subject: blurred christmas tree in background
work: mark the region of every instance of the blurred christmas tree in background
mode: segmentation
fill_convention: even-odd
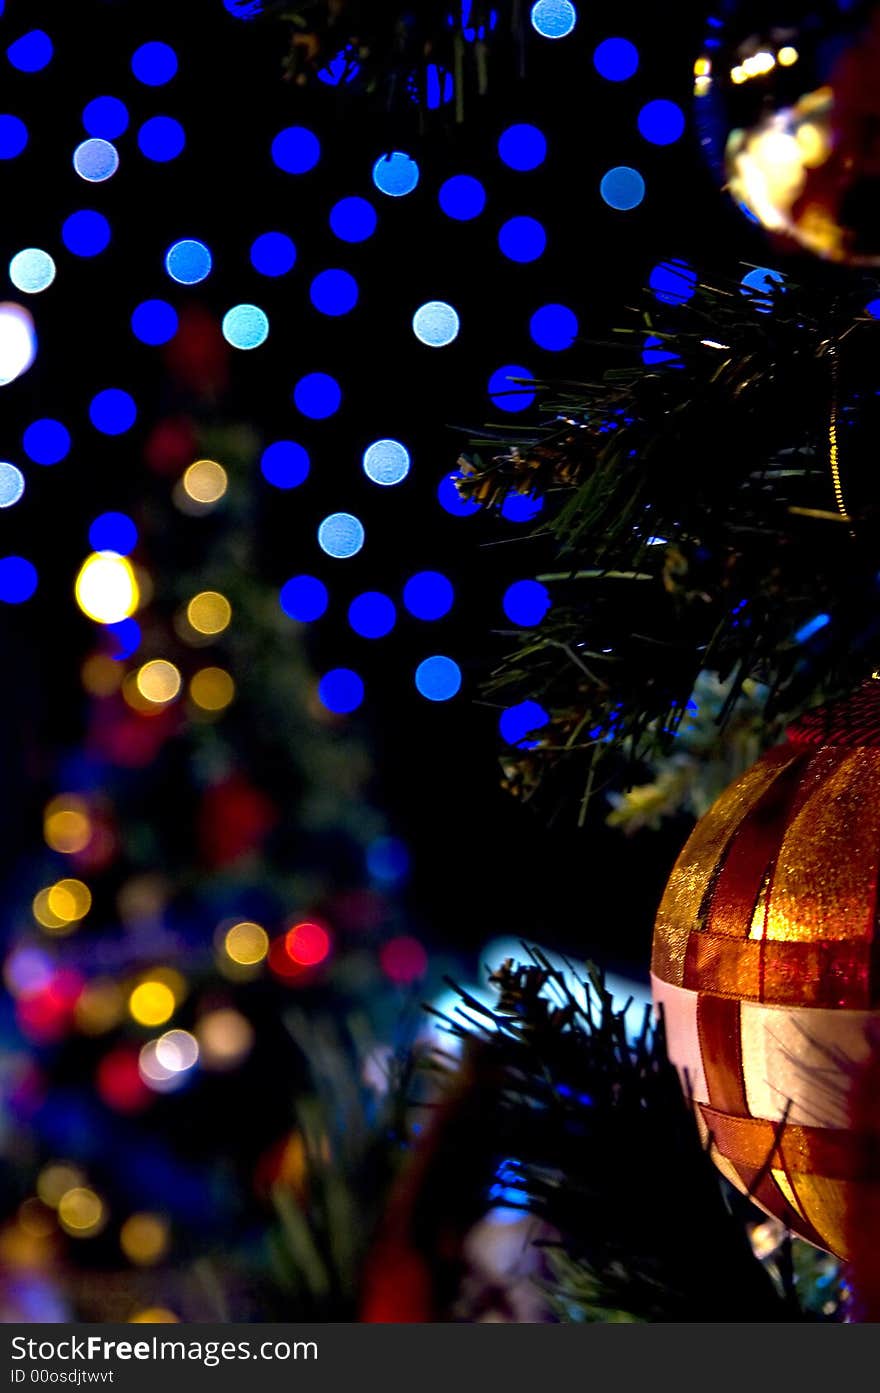
[[[250,426],[224,420],[220,409],[226,346],[197,315],[166,358],[176,406],[146,434],[133,515],[106,512],[94,520],[75,590],[80,608],[94,621],[81,669],[82,735],[32,793],[42,805],[42,849],[20,866],[4,906],[7,942],[1,1060],[10,1109],[4,1148],[3,1311],[6,1319],[146,1319],[157,1308],[181,1319],[243,1319],[353,1313],[358,1254],[370,1231],[367,1205],[346,1197],[389,1088],[396,1034],[416,1022],[405,1004],[428,970],[427,951],[408,925],[399,897],[407,876],[408,850],[370,801],[371,761],[365,741],[339,713],[348,710],[345,672],[327,674],[320,689],[294,618],[310,598],[295,582],[282,595],[261,573],[256,484],[261,443]],[[312,1172],[328,1185],[325,1236],[333,1260],[320,1253],[322,1212]],[[331,1089],[333,1117],[318,1103],[318,1074]]]

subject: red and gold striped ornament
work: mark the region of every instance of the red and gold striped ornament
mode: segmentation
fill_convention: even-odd
[[[872,680],[844,703],[811,713],[789,730],[786,743],[771,750],[721,796],[698,824],[673,870],[658,913],[652,959],[653,997],[663,1007],[670,1056],[686,1078],[699,1123],[721,1172],[796,1233],[844,1258],[858,1257],[860,1246],[880,1240],[880,1091],[876,1090],[880,1023],[880,681]]]

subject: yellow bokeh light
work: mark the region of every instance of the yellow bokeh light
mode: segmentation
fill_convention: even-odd
[[[228,476],[223,466],[212,460],[203,459],[195,462],[185,471],[183,478],[183,486],[187,495],[197,503],[210,504],[217,502],[226,492],[228,485]]]
[[[50,1207],[37,1197],[31,1197],[22,1202],[18,1209],[17,1216],[19,1225],[28,1236],[40,1239],[50,1236],[56,1229],[55,1217]]]
[[[254,1041],[254,1030],[247,1018],[232,1007],[223,1007],[210,1012],[201,1018],[196,1028],[196,1033],[199,1045],[201,1062],[206,1068],[220,1070],[232,1068],[240,1062],[252,1048]]]
[[[786,67],[792,65],[798,61],[799,54],[796,48],[792,46],[787,45],[780,48],[776,56],[779,64]]]
[[[67,1191],[61,1198],[58,1204],[58,1219],[65,1231],[76,1237],[87,1237],[96,1233],[104,1225],[105,1211],[103,1203],[98,1195],[88,1187],[78,1186]]]
[[[180,672],[174,664],[162,659],[156,659],[146,663],[137,671],[136,686],[141,697],[153,705],[167,705],[179,695],[182,683]]]
[[[65,924],[72,924],[81,921],[90,910],[92,903],[91,893],[87,886],[80,880],[68,878],[59,881],[47,890],[47,906],[50,914]]]
[[[704,56],[697,59],[694,64],[694,77],[704,77],[711,74],[711,61]]]
[[[223,632],[229,625],[232,614],[231,605],[224,595],[215,591],[204,591],[193,597],[187,607],[187,618],[193,629],[201,635],[214,635]]]
[[[54,935],[62,935],[72,932],[79,921],[69,913],[74,904],[73,898],[68,898],[63,892],[55,893],[58,887],[52,886],[40,890],[32,902],[32,911],[36,920],[45,931]],[[52,905],[53,892],[57,906],[66,912],[60,915]]]
[[[74,854],[83,850],[91,839],[92,829],[87,807],[83,800],[74,795],[62,795],[50,801],[44,812],[43,826],[45,841],[50,848],[62,854]]]
[[[737,65],[731,69],[730,77],[733,83],[739,85],[747,80],[748,74],[742,65]]]
[[[129,1318],[129,1323],[179,1323],[179,1317],[168,1308],[156,1307],[149,1307],[138,1311]]]
[[[75,582],[75,594],[78,605],[85,615],[99,624],[113,624],[130,617],[138,607],[140,594],[135,574],[128,559],[112,551],[102,551],[91,554],[81,567]]]
[[[144,1266],[152,1265],[160,1261],[168,1251],[170,1235],[168,1223],[161,1215],[145,1212],[131,1215],[122,1226],[120,1233],[120,1245],[125,1256],[135,1265]]]
[[[98,1036],[116,1027],[123,1018],[125,1010],[125,996],[116,982],[109,978],[95,978],[85,986],[76,1003],[74,1011],[75,1024],[82,1033],[89,1036]]]
[[[195,705],[204,711],[214,712],[224,710],[232,701],[235,694],[235,684],[229,673],[219,667],[207,667],[198,671],[192,678],[190,684],[190,696]]]
[[[92,654],[84,663],[81,670],[81,677],[84,688],[91,695],[97,697],[108,697],[117,692],[123,680],[124,672],[121,664],[105,654]]]
[[[175,994],[167,983],[154,978],[141,982],[132,992],[129,999],[129,1010],[135,1021],[144,1026],[155,1026],[166,1023],[173,1014],[176,1004]]]
[[[79,1168],[66,1161],[51,1162],[40,1171],[36,1185],[37,1195],[44,1204],[52,1209],[57,1208],[63,1195],[83,1183],[84,1177]]]
[[[227,955],[236,963],[242,965],[253,965],[259,963],[266,957],[269,946],[269,938],[265,929],[257,923],[245,921],[232,926],[225,935],[224,946]]]

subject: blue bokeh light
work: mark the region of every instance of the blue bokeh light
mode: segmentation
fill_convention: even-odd
[[[571,347],[579,331],[579,324],[576,314],[569,308],[560,304],[552,303],[544,306],[535,311],[530,320],[530,334],[536,345],[548,351],[563,351]]]
[[[185,148],[186,138],[183,126],[174,118],[162,115],[158,115],[150,118],[141,125],[137,137],[138,146],[142,154],[153,162],[162,163],[168,162],[178,157]]]
[[[526,379],[534,383],[534,377],[528,368],[518,365],[506,365],[496,370],[489,379],[488,392],[491,400],[496,407],[506,412],[513,413],[525,410],[536,401],[536,393],[528,388],[518,383],[514,379]]]
[[[393,439],[383,439],[373,442],[365,451],[363,457],[363,471],[373,483],[384,486],[391,486],[401,483],[407,476],[410,469],[410,454],[402,443]]]
[[[138,529],[132,519],[122,512],[111,511],[102,514],[93,521],[89,530],[89,543],[93,551],[111,551],[127,557],[138,543]]]
[[[334,86],[344,85],[353,81],[360,71],[361,65],[356,56],[356,51],[354,45],[348,44],[334,55],[317,73],[318,79],[327,85]]]
[[[501,515],[506,521],[514,523],[523,523],[531,521],[540,513],[543,507],[543,499],[526,494],[518,493],[510,493],[504,500],[501,507]]]
[[[693,296],[697,287],[698,279],[696,271],[684,261],[677,259],[661,262],[654,266],[649,277],[649,286],[658,300],[668,304],[683,304]]]
[[[438,485],[437,494],[438,500],[442,508],[451,515],[462,517],[472,515],[480,511],[480,504],[472,500],[462,497],[456,485],[463,477],[459,471],[453,471],[445,476]]]
[[[178,60],[174,49],[169,45],[160,41],[151,41],[140,46],[132,55],[131,68],[136,79],[144,85],[155,87],[164,85],[173,79],[178,70]]]
[[[257,237],[251,246],[250,253],[251,264],[258,273],[268,277],[278,277],[287,274],[295,265],[297,254],[295,244],[289,236],[280,232],[267,232]]]
[[[131,395],[122,389],[108,388],[96,394],[92,399],[89,406],[89,417],[95,429],[104,434],[115,436],[125,433],[134,425],[137,414],[136,404]]]
[[[471,175],[456,175],[446,180],[441,186],[438,196],[441,209],[448,217],[458,221],[468,221],[480,216],[486,205],[486,192],[482,183]]]
[[[32,563],[17,555],[0,558],[0,601],[10,604],[16,604],[24,602],[31,598],[36,590],[38,582],[37,570]]]
[[[338,382],[331,375],[321,372],[313,372],[306,375],[298,381],[294,388],[293,397],[297,409],[304,415],[312,419],[327,419],[339,409],[342,399],[342,392]]]
[[[628,211],[638,206],[643,200],[645,193],[645,182],[640,173],[630,166],[617,166],[608,171],[603,177],[600,183],[600,193],[607,206],[619,211]]]
[[[212,256],[207,246],[198,239],[183,239],[174,243],[168,250],[165,257],[165,267],[169,276],[178,283],[188,285],[199,283],[209,275],[212,268]]]
[[[2,461],[0,465],[0,509],[9,508],[19,501],[23,495],[25,487],[25,481],[22,472],[13,463]]]
[[[366,849],[366,861],[368,873],[373,880],[385,886],[398,885],[406,879],[410,866],[410,857],[406,845],[398,838],[388,836],[375,839]]]
[[[104,182],[115,174],[119,166],[119,156],[114,144],[102,138],[89,138],[78,145],[74,151],[73,163],[76,173],[87,182],[94,183]]]
[[[348,619],[351,628],[360,636],[369,639],[376,639],[384,637],[394,629],[397,617],[395,605],[388,596],[376,591],[368,591],[356,597],[349,606]]]
[[[511,260],[521,263],[527,263],[537,260],[543,253],[547,244],[546,232],[539,221],[529,216],[516,216],[506,221],[499,230],[498,243],[502,254]]]
[[[41,418],[31,423],[24,431],[22,440],[24,451],[33,462],[42,466],[53,466],[68,456],[71,446],[71,436],[66,427],[59,421],[49,418]]]
[[[447,577],[436,571],[426,570],[415,574],[406,582],[403,594],[404,606],[414,618],[427,622],[439,620],[447,615],[451,609],[454,601],[454,587]]]
[[[374,163],[372,175],[374,185],[382,193],[391,197],[402,197],[412,192],[419,183],[420,173],[418,165],[412,157],[402,151],[395,151],[388,155],[382,156]]]
[[[540,624],[551,607],[551,598],[546,586],[536,580],[524,580],[512,583],[505,592],[502,603],[505,615],[513,623],[522,627],[531,627]]]
[[[7,48],[7,56],[13,67],[22,72],[31,73],[43,70],[51,61],[54,51],[51,39],[44,31],[37,29],[24,34]]]
[[[349,196],[336,203],[330,211],[329,219],[331,230],[338,239],[350,243],[359,243],[366,240],[373,235],[378,224],[378,215],[372,204],[367,200],[358,196]]]
[[[223,0],[224,7],[234,18],[246,21],[256,18],[263,10],[263,0]]]
[[[152,346],[167,344],[175,335],[178,328],[178,314],[172,305],[162,299],[152,299],[140,303],[133,312],[131,318],[131,327],[136,338],[143,343]]]
[[[773,308],[773,297],[785,284],[785,276],[775,269],[764,267],[755,267],[746,273],[741,280],[741,292],[751,301],[752,307],[762,313],[770,313]]]
[[[325,518],[318,527],[318,541],[321,548],[326,554],[336,559],[347,559],[355,555],[362,549],[365,539],[365,531],[363,525],[358,518],[348,512],[336,512]]]
[[[9,275],[13,285],[23,293],[32,294],[42,293],[55,281],[56,267],[53,258],[44,250],[37,248],[26,248],[14,255],[9,264]]]
[[[319,698],[326,709],[336,714],[350,714],[360,706],[364,697],[364,683],[360,676],[351,669],[337,668],[329,671],[319,680],[318,691]]]
[[[111,241],[111,229],[107,218],[101,213],[91,210],[81,210],[70,215],[62,225],[62,240],[68,251],[75,255],[83,257],[92,257],[104,251]]]
[[[536,32],[544,38],[555,39],[566,37],[574,30],[577,20],[577,12],[572,0],[536,0],[531,9],[531,23]]]
[[[546,160],[547,150],[547,141],[541,130],[530,123],[516,123],[507,128],[502,134],[498,143],[498,152],[502,162],[510,168],[519,172],[529,172],[539,167]]]
[[[129,123],[129,115],[127,107],[120,99],[110,96],[101,96],[90,101],[83,110],[82,117],[83,126],[90,136],[111,141],[116,139],[126,131]]]
[[[290,440],[279,440],[267,446],[261,455],[260,466],[264,478],[274,487],[285,490],[300,486],[307,479],[310,469],[310,459],[307,451],[302,445]]]
[[[826,613],[819,613],[797,630],[794,637],[797,642],[803,644],[831,623],[831,616]]]
[[[663,146],[671,144],[680,138],[685,128],[685,119],[681,108],[675,103],[666,99],[657,99],[649,102],[643,106],[638,115],[638,129],[643,138],[653,144]]]
[[[865,311],[874,319],[880,319],[880,298],[876,298],[868,302],[865,307]]]
[[[142,639],[142,632],[139,623],[133,618],[128,618],[105,626],[106,631],[113,640],[114,648],[111,657],[118,662],[124,661],[131,657],[140,646]]]
[[[649,367],[666,366],[683,367],[682,361],[679,355],[668,346],[668,341],[656,335],[650,335],[645,338],[641,356],[644,365]]]
[[[24,122],[16,116],[9,114],[2,114],[0,118],[0,159],[12,159],[21,154],[27,145],[28,141],[28,131]]]
[[[549,722],[549,715],[538,702],[527,700],[507,708],[502,714],[499,721],[499,729],[502,737],[507,743],[522,749],[531,749],[536,747],[540,741],[526,738],[543,727]]]
[[[301,623],[311,623],[322,617],[328,608],[329,594],[326,585],[318,578],[308,575],[299,575],[288,580],[281,588],[279,599],[282,610],[292,619]]]
[[[280,131],[272,142],[271,153],[274,164],[285,173],[298,174],[307,173],[315,167],[320,159],[321,151],[320,143],[316,135],[305,127],[291,126]]]
[[[612,37],[601,42],[594,51],[593,59],[594,65],[599,75],[609,81],[618,82],[625,81],[634,75],[639,65],[639,56],[637,47],[629,40],[619,37]]]
[[[413,331],[418,340],[429,347],[436,348],[448,346],[457,338],[460,328],[459,315],[453,306],[443,301],[430,301],[419,307],[414,314],[412,322]]]
[[[349,313],[357,304],[359,293],[357,280],[349,272],[339,269],[328,269],[315,276],[310,285],[310,300],[315,309],[328,316],[337,317]]]
[[[461,670],[455,661],[444,655],[434,655],[425,659],[418,665],[415,675],[415,685],[420,694],[428,700],[435,702],[442,702],[452,699],[460,690],[462,683]]]
[[[252,350],[265,343],[269,334],[269,319],[261,308],[252,304],[244,303],[232,307],[224,316],[222,322],[222,335],[231,346],[240,350]]]

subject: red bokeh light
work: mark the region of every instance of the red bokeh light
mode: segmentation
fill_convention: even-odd
[[[380,964],[385,975],[393,982],[400,985],[408,985],[425,976],[428,966],[428,955],[422,944],[415,938],[408,936],[400,936],[387,941],[380,950]]]
[[[316,966],[325,960],[330,952],[331,942],[328,932],[319,924],[312,921],[304,921],[293,926],[285,936],[286,951],[292,961],[302,967]]]
[[[140,1075],[138,1064],[138,1050],[125,1046],[113,1048],[100,1062],[97,1071],[96,1081],[98,1094],[108,1106],[121,1113],[132,1113],[142,1110],[151,1100],[152,1094]]]

